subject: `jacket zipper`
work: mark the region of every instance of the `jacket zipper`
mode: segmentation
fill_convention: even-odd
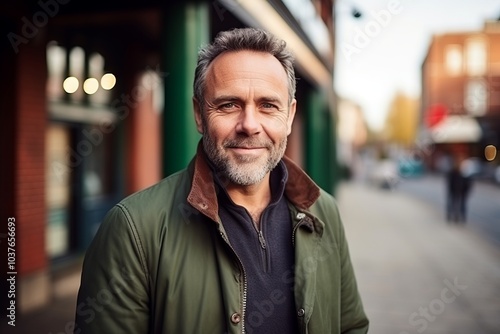
[[[294,248],[295,246],[295,240],[296,232],[298,229],[303,223],[304,218],[303,218],[299,220],[299,222],[293,227],[292,234],[292,244]],[[307,330],[299,318],[297,318],[297,322],[298,322],[300,328],[299,329],[300,333],[307,333]]]
[[[302,218],[294,227],[292,231],[292,243],[294,247],[295,245],[295,238],[296,232],[301,225],[303,224],[304,218]]]
[[[246,309],[247,291],[247,277],[246,272],[241,260],[230,243],[226,236],[223,232],[219,230],[220,233],[222,238],[227,244],[231,249],[238,260],[241,269],[243,273],[244,288],[243,292],[242,303],[241,321],[242,327],[242,334],[245,334],[245,313]],[[219,222],[220,225],[223,222]]]

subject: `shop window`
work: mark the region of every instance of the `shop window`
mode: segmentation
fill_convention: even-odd
[[[447,45],[445,49],[445,66],[447,74],[451,76],[457,76],[462,74],[463,61],[462,52],[462,46],[455,44],[451,45]]]
[[[68,128],[59,124],[50,124],[46,133],[46,199],[47,211],[46,248],[48,255],[52,258],[64,255],[69,251],[70,229],[71,191],[71,164],[70,157],[67,153],[67,149],[70,144],[70,132]]]
[[[117,161],[116,147],[118,132],[113,130],[120,126],[116,111],[110,104],[117,78],[106,70],[106,60],[99,52],[89,52],[80,47],[65,48],[56,42],[51,42],[46,46],[48,77],[46,90],[47,94],[49,122],[46,137],[46,192],[47,204],[46,249],[48,256],[53,259],[69,256],[87,246],[95,232],[96,227],[121,193],[116,178],[121,165]]]
[[[63,83],[65,76],[66,49],[59,46],[54,42],[52,42],[48,45],[46,54],[47,56],[48,80],[47,85],[47,97],[49,101],[62,100],[64,95]]]
[[[105,68],[106,63],[103,56],[96,52],[89,54],[81,47],[74,47],[69,50],[58,45],[57,42],[51,41],[47,47],[47,54],[48,76],[47,92],[49,101],[60,101],[64,100],[71,103],[91,105],[108,105],[111,99],[111,90],[116,86],[116,77],[111,73],[106,73]]]
[[[84,198],[90,198],[95,199],[112,194],[115,189],[113,187],[113,138],[106,134],[102,133],[100,127],[96,126],[86,126],[83,131],[89,135],[87,136],[94,136],[94,142],[92,146],[92,152],[86,157],[84,166],[83,167],[83,188]]]
[[[487,56],[486,43],[484,39],[480,38],[471,38],[466,41],[465,50],[466,54],[465,54],[467,74],[470,76],[481,76],[486,74],[487,70]]]

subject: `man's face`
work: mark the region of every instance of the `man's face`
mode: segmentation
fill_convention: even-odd
[[[227,52],[220,55],[213,61],[208,70],[205,91],[205,101],[194,102],[195,116],[198,131],[203,134],[204,148],[210,160],[234,183],[240,185],[252,185],[258,183],[275,167],[282,157],[286,148],[287,137],[290,133],[296,106],[296,100],[289,104],[287,75],[279,61],[273,56],[265,52],[239,51],[237,52]],[[204,110],[200,109],[204,103]]]

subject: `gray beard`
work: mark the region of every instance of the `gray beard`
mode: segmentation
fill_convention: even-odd
[[[252,138],[238,138],[230,140],[226,140],[222,143],[222,147],[218,147],[205,130],[203,137],[203,143],[204,149],[209,159],[224,176],[232,183],[244,186],[253,185],[262,181],[267,174],[275,168],[284,155],[287,143],[287,138],[281,141],[277,149],[270,143],[262,143]],[[238,145],[259,146],[263,146],[267,148],[270,153],[268,159],[263,162],[254,157],[240,157],[235,161],[230,159],[224,152],[224,148]]]

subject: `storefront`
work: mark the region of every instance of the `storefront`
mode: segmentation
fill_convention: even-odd
[[[84,252],[109,208],[124,196],[153,184],[163,177],[185,167],[193,155],[200,137],[195,128],[192,107],[192,80],[199,47],[213,38],[219,30],[250,26],[265,28],[286,40],[297,58],[297,89],[298,109],[287,153],[327,190],[332,192],[335,179],[335,103],[333,91],[333,3],[327,0],[308,2],[308,17],[297,17],[297,3],[293,1],[143,1],[132,2],[66,1],[58,0],[51,2],[24,0],[10,6],[2,5],[2,34],[10,37],[2,47],[0,66],[7,84],[0,93],[6,112],[1,113],[2,139],[10,145],[3,150],[5,165],[1,178],[4,185],[1,208],[2,217],[15,217],[18,224],[18,255],[19,303],[21,312],[45,305],[53,298],[59,270],[70,267],[79,268]],[[304,27],[313,20],[323,33],[315,35]]]

